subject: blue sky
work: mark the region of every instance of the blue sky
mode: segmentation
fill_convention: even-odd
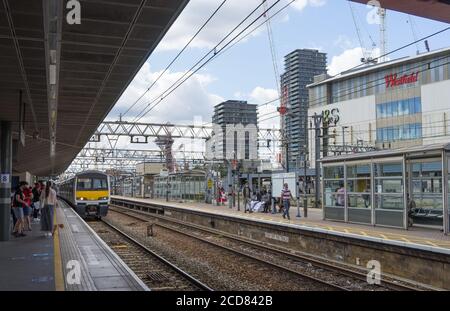
[[[275,78],[266,28],[262,26],[260,30],[208,65],[159,105],[141,121],[184,123],[191,123],[194,117],[202,117],[205,123],[209,122],[214,105],[225,99],[241,99],[258,104],[277,97]],[[346,0],[298,0],[290,7],[271,21],[279,71],[283,73],[283,56],[293,50],[299,48],[315,48],[327,53],[331,73],[335,73],[359,63],[361,51],[349,5]],[[140,96],[177,53],[222,0],[192,0],[180,16],[121,99],[108,118],[113,120]],[[260,2],[259,0],[228,0],[224,7],[165,76],[146,97],[147,101],[157,96],[202,56]],[[387,17],[387,50],[389,51],[414,41],[408,15],[388,10]],[[371,9],[363,5],[352,3],[365,47],[370,50],[372,45],[369,35],[379,47],[379,25],[367,23],[367,16]],[[447,27],[447,24],[411,16],[417,39]],[[429,39],[431,50],[450,46],[450,31]],[[389,56],[391,59],[415,54],[417,47],[413,46]],[[277,103],[261,108],[260,115],[275,111]],[[145,107],[144,100],[126,117],[131,117]],[[267,126],[277,126],[277,119],[269,120]],[[424,44],[420,43],[418,47],[421,53],[425,51]],[[290,1],[284,0],[275,8],[279,8]]]

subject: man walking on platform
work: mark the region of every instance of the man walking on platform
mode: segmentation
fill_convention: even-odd
[[[243,188],[243,192],[244,204],[244,213],[246,213],[250,208],[250,206],[251,190],[248,184],[249,183],[246,183]]]
[[[290,206],[290,199],[292,198],[292,194],[288,187],[288,185],[286,182],[284,185],[284,188],[281,193],[281,197],[283,205],[283,218],[286,218],[286,215],[289,220],[290,220],[289,210]]]

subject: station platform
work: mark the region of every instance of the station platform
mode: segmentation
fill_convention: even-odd
[[[26,237],[18,238],[11,237],[10,241],[0,243],[0,291],[143,291],[148,289],[145,285],[129,268],[95,233],[78,215],[75,211],[65,203],[60,201],[55,215],[56,223],[64,225],[55,232],[54,237],[45,237],[41,231],[39,222],[33,223],[31,232],[25,232]]]
[[[297,226],[306,229],[314,229],[319,228],[327,231],[331,234],[346,235],[351,235],[352,237],[371,238],[375,238],[380,241],[393,242],[408,246],[432,250],[442,249],[445,253],[450,252],[450,236],[445,235],[441,230],[418,227],[413,227],[408,230],[392,228],[346,223],[335,222],[322,219],[322,209],[308,208],[308,218],[303,218],[303,208],[300,208],[302,218],[297,218],[297,206],[291,206],[290,213],[291,220],[284,219],[280,213],[273,214],[269,213],[244,213],[242,203],[240,212],[236,207],[230,209],[227,205],[219,206],[202,203],[184,203],[154,199],[148,199],[113,196],[115,198],[156,204],[161,205],[219,214],[222,215],[230,215],[256,221],[265,221],[292,226]]]

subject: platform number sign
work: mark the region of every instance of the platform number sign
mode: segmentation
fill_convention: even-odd
[[[1,174],[0,177],[0,183],[3,184],[8,184],[10,181],[10,175],[8,174]]]

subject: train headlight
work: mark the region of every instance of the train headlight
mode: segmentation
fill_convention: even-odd
[[[99,200],[108,200],[108,197],[100,197]]]
[[[82,201],[86,200],[84,197],[79,197],[76,199]]]

